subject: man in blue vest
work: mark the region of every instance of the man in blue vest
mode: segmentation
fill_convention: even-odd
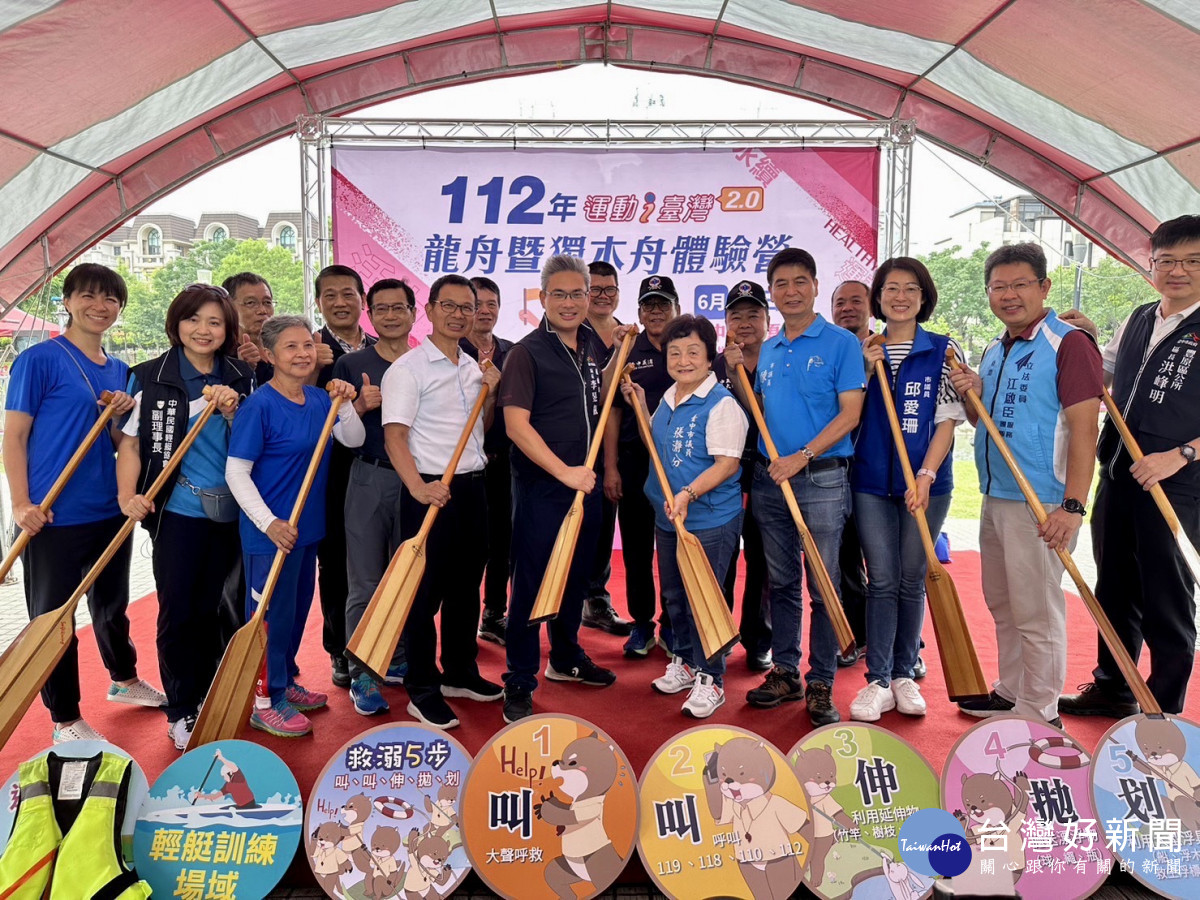
[[[826,321],[814,308],[818,289],[815,261],[807,251],[790,247],[777,253],[767,267],[771,296],[783,319],[783,330],[763,343],[759,356],[754,392],[761,396],[765,421],[780,455],[775,461],[768,460],[762,436],[752,489],[752,507],[763,538],[770,594],[773,667],[760,687],[747,692],[749,704],[768,709],[787,701],[804,699],[814,727],[841,720],[831,698],[839,647],[809,563],[805,559],[811,603],[809,668],[804,686],[799,673],[802,607],[800,580],[802,555],[800,539],[779,485],[788,480],[835,588],[841,579],[838,561],[842,532],[852,504],[847,471],[854,451],[849,435],[859,419],[863,404],[864,372],[860,344],[851,333]],[[727,367],[733,371],[745,359],[736,343],[725,349]],[[757,402],[741,395],[740,382],[734,381],[743,403]]]
[[[992,311],[1007,329],[985,349],[978,374],[962,368],[951,379],[961,395],[972,389],[981,399],[1049,515],[1040,527],[1029,511],[1016,480],[993,441],[968,405],[967,416],[976,425],[975,454],[983,502],[980,525],[981,566],[984,596],[997,628],[998,677],[987,699],[959,703],[961,711],[979,718],[1011,712],[1061,725],[1056,706],[1066,674],[1066,608],[1061,583],[1064,568],[1055,551],[1074,547],[1085,510],[1084,502],[1092,477],[1102,379],[1101,355],[1090,335],[1060,320],[1046,304],[1051,285],[1043,250],[1032,242],[997,248],[985,261],[985,285]]]
[[[1148,686],[1165,712],[1181,714],[1193,665],[1196,636],[1193,580],[1148,490],[1159,483],[1193,545],[1200,543],[1200,465],[1195,464],[1200,443],[1200,374],[1190,374],[1200,350],[1200,215],[1187,215],[1165,222],[1151,235],[1152,280],[1162,299],[1138,308],[1119,327],[1103,352],[1104,376],[1145,457],[1135,465],[1111,420],[1106,422],[1097,452],[1102,468],[1091,524],[1098,575],[1095,594],[1135,663],[1145,642],[1153,660]],[[1072,715],[1101,715],[1121,718],[1138,712],[1138,707],[1107,646],[1098,640],[1098,662],[1093,674],[1096,681],[1081,686],[1081,693],[1060,698],[1059,710]],[[1094,332],[1094,325],[1077,313],[1072,320]]]

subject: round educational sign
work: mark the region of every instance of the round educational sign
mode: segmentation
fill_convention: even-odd
[[[1028,900],[1086,898],[1104,882],[1113,863],[1097,828],[1097,817],[1088,788],[1092,764],[1090,753],[1062,731],[1039,720],[1014,715],[988,718],[964,733],[948,756],[942,775],[943,808],[955,815],[965,831],[972,854],[970,865],[951,881],[957,893],[1007,895],[1016,892]]]
[[[332,898],[355,900],[413,896],[431,900],[451,894],[468,873],[470,864],[462,847],[460,820],[462,789],[472,758],[462,745],[439,729],[408,721],[384,724],[364,732],[342,746],[322,770],[308,801],[305,825],[307,860],[321,888]]]
[[[463,833],[467,851],[475,870],[491,889],[502,896],[523,898],[593,897],[607,889],[624,868],[634,852],[638,812],[636,779],[627,758],[614,741],[589,722],[565,714],[546,714],[524,718],[500,731],[480,750],[468,776],[464,797]]]
[[[1152,716],[1142,714],[1123,719],[1107,731],[1097,746],[1091,773],[1091,797],[1106,845],[1119,862],[1119,866],[1150,889],[1166,897],[1193,898],[1200,896],[1200,801],[1200,726],[1173,715]]]
[[[299,788],[291,771],[275,753],[257,744],[240,740],[228,740],[207,744],[186,753],[168,767],[155,782],[138,815],[134,844],[138,873],[152,886],[155,896],[232,897],[249,900],[266,897],[284,875],[294,857],[300,839],[303,811]]]
[[[940,808],[940,790],[937,775],[921,754],[905,740],[878,726],[855,722],[830,725],[809,733],[793,747],[787,758],[803,788],[813,814],[803,833],[811,844],[805,872],[805,883],[816,893],[831,900],[854,896],[855,900],[893,900],[897,897],[917,899],[931,892],[935,874],[905,857],[899,835],[908,818],[922,810]]]
[[[122,854],[127,864],[134,865],[134,834],[138,811],[149,790],[148,782],[138,763],[123,749],[105,741],[88,740],[70,742],[52,747],[30,757],[30,761],[49,753],[62,762],[75,762],[94,759],[105,752],[131,759],[130,780],[121,832],[122,838]],[[4,784],[3,792],[4,801],[0,809],[0,854],[4,850],[11,836],[20,796],[19,770],[11,775]],[[62,777],[60,773],[60,787],[61,791]]]
[[[641,821],[638,844],[643,863],[658,887],[671,898],[734,897],[749,900],[786,900],[799,886],[810,843],[804,832],[812,813],[796,775],[780,751],[762,737],[732,726],[699,726],[673,736],[655,752],[643,772],[640,785]]]

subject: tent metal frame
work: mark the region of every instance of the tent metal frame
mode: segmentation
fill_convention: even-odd
[[[333,248],[330,230],[332,149],[338,145],[403,146],[415,147],[492,146],[514,149],[524,147],[686,149],[738,146],[836,147],[877,147],[881,151],[880,220],[880,259],[908,254],[913,143],[917,132],[915,120],[898,118],[837,121],[588,121],[411,119],[348,118],[325,116],[301,116],[297,120],[301,165],[301,253],[304,269],[305,312],[314,315],[314,275],[331,262]]]

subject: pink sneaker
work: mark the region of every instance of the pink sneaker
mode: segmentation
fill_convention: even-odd
[[[254,709],[250,719],[251,726],[278,737],[299,737],[311,733],[312,727],[310,720],[285,700],[281,700],[267,709]]]
[[[328,698],[326,694],[308,690],[294,681],[285,690],[285,700],[297,710],[308,711],[326,707]]]

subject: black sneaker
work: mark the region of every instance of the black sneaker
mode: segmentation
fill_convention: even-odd
[[[489,702],[499,700],[503,695],[503,688],[499,685],[485,679],[479,673],[461,683],[451,683],[443,680],[442,689],[443,697],[471,699],[482,702]]]
[[[773,659],[772,652],[769,648],[767,651],[751,653],[747,655],[747,666],[750,671],[759,672],[765,672],[773,668]]]
[[[919,655],[914,667],[913,674],[913,680],[919,680],[925,678],[927,674],[927,667],[923,657]]]
[[[1078,716],[1102,716],[1120,719],[1137,714],[1140,708],[1136,702],[1116,700],[1111,697],[1095,682],[1078,685],[1079,693],[1059,697],[1058,708],[1061,713]]]
[[[341,688],[348,688],[351,683],[351,679],[347,661],[344,655],[340,654],[331,654],[331,680],[334,685]]]
[[[628,636],[632,631],[633,623],[620,617],[609,603],[603,600],[590,599],[585,602],[582,620],[583,626],[598,629],[617,636]]]
[[[859,646],[857,645],[846,653],[839,653],[836,658],[836,663],[838,667],[849,667],[854,665],[865,653],[865,646]]]
[[[766,676],[762,685],[747,692],[746,699],[750,705],[761,708],[773,708],[782,702],[800,700],[804,698],[804,689],[799,675],[790,673],[775,665]]]
[[[1061,729],[1063,728],[1063,723],[1061,717],[1056,717],[1047,723],[1054,727]]]
[[[532,696],[530,692],[506,689],[504,693],[503,714],[504,722],[512,724],[533,714]]]
[[[478,632],[479,638],[502,646],[506,645],[507,616],[497,616],[484,612]]]
[[[822,682],[810,681],[805,692],[805,697],[808,714],[813,725],[818,726],[832,724],[840,721],[840,714],[832,702],[831,687]]]
[[[421,700],[420,705],[415,701],[410,701],[407,707],[408,713],[418,720],[433,727],[445,730],[458,726],[460,723],[453,710],[445,701],[442,695],[434,693]]]
[[[980,699],[960,701],[957,706],[965,714],[976,717],[983,718],[1010,713],[1015,707],[1015,703],[1006,699],[999,695],[993,690],[985,697]]]
[[[564,671],[557,671],[550,662],[545,671],[545,677],[553,681],[582,683],[586,685],[599,686],[608,686],[616,682],[616,674],[610,670],[598,666],[585,655],[580,662]]]

